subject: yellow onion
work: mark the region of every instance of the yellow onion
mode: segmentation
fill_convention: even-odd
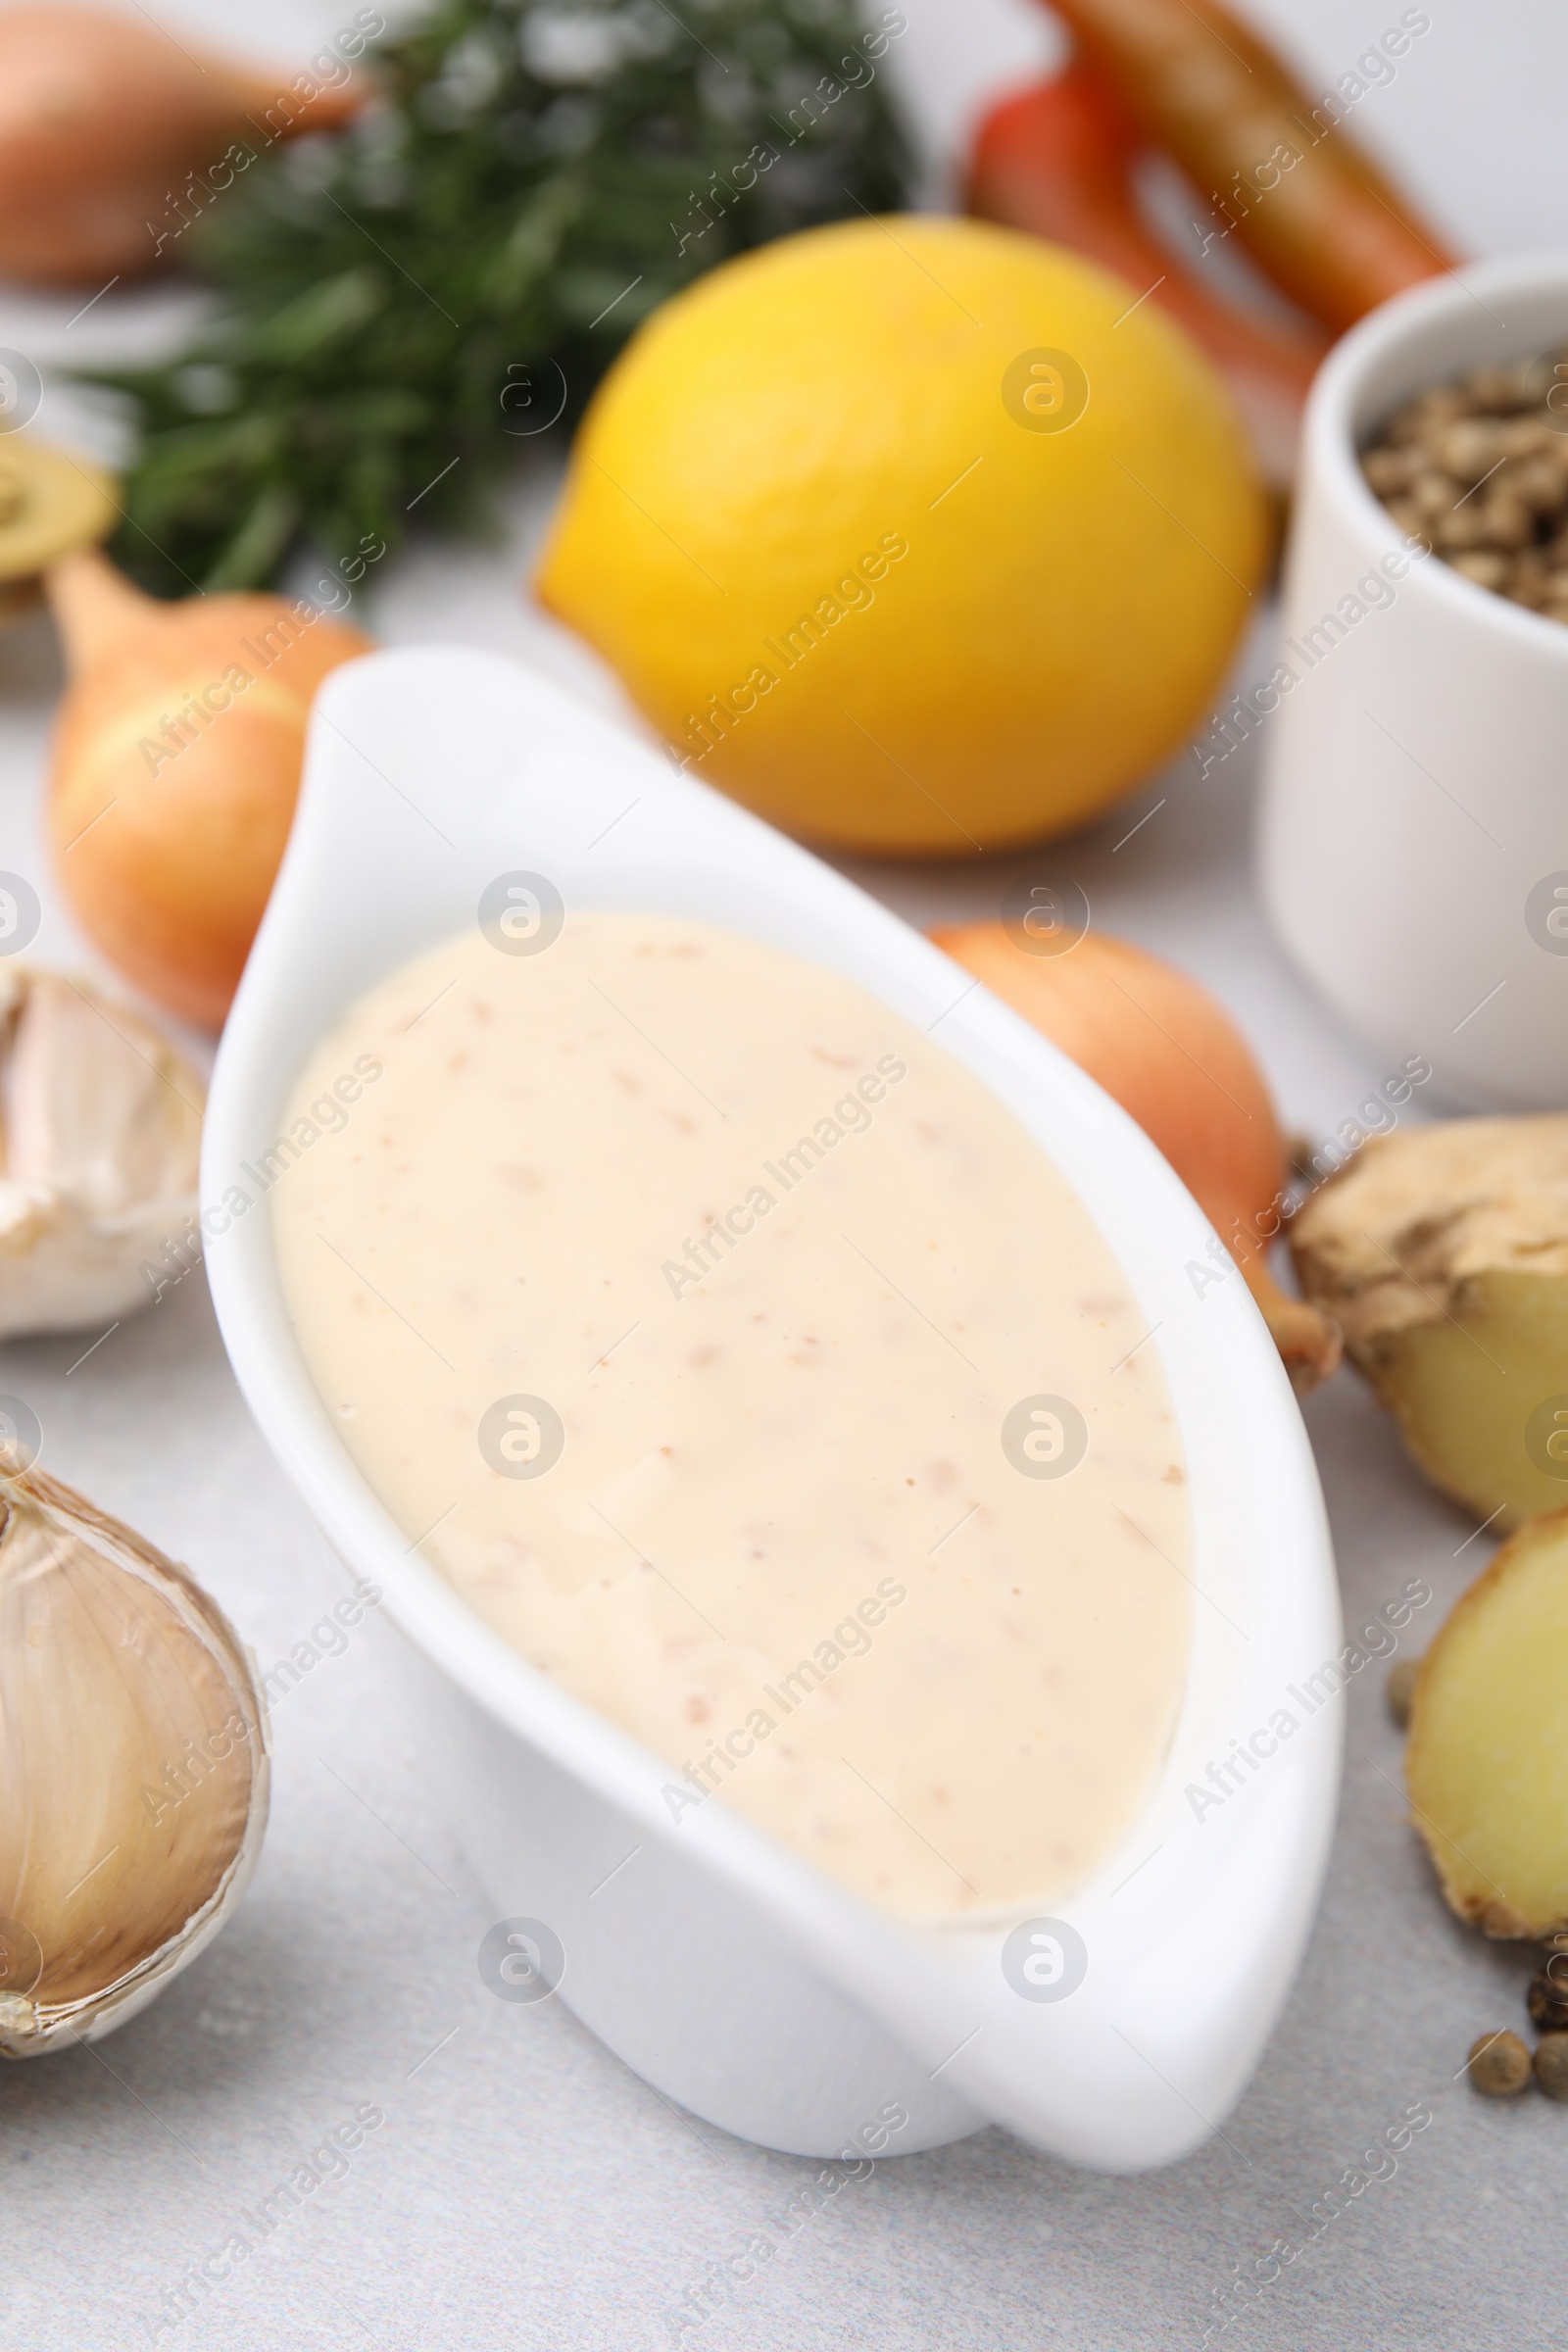
[[[145,994],[184,1020],[217,1029],[226,1013],[285,847],[298,788],[309,709],[317,687],[331,668],[370,649],[371,639],[305,604],[269,594],[213,594],[170,604],[145,596],[93,548],[70,555],[48,572],[47,589],[65,646],[70,682],[58,715],[52,751],[49,822],[60,878],[78,922],[111,961]]]
[[[334,56],[328,74],[270,76],[196,54],[150,21],[112,11],[71,6],[22,6],[0,10],[0,275],[36,285],[94,283],[143,274],[180,232],[243,169],[231,147],[251,158],[276,139],[334,127],[360,103],[364,87]]]

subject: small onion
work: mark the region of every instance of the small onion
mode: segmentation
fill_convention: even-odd
[[[1281,1291],[1268,1270],[1267,1245],[1280,1231],[1290,1182],[1285,1148],[1266,1085],[1244,1039],[1220,1004],[1187,974],[1119,939],[1095,931],[1042,938],[1043,953],[1019,945],[1006,923],[992,921],[934,931],[935,943],[1041,1031],[1111,1095],[1153,1142],[1198,1200],[1245,1276],[1298,1393],[1304,1394],[1338,1368],[1342,1343],[1338,1324],[1317,1308]]]
[[[270,594],[212,594],[170,604],[145,596],[92,549],[72,555],[49,570],[46,589],[65,643],[70,681],[55,727],[50,791],[50,824],[59,877],[75,915],[102,952],[134,985],[176,1016],[213,1030],[221,1025],[267,903],[293,818],[311,701],[331,668],[371,649],[368,637],[309,608]]]
[[[264,74],[194,54],[144,11],[142,23],[118,11],[53,4],[0,10],[0,273],[12,281],[39,285],[101,284],[106,277],[142,275],[167,252],[177,253],[184,224],[214,199],[212,181],[223,164],[229,185],[240,163],[225,151],[237,141],[250,157],[278,138],[332,128],[355,110],[366,87],[334,58],[332,81],[308,98],[291,74]]]

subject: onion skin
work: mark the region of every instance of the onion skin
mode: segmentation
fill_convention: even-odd
[[[93,550],[67,558],[47,574],[48,595],[64,638],[71,680],[58,714],[51,755],[49,825],[58,871],[77,921],[113,964],[146,996],[184,1021],[217,1030],[226,1014],[286,844],[298,790],[308,713],[315,691],[328,671],[373,647],[360,631],[270,594],[217,594],[169,605],[141,594]],[[203,728],[180,712],[204,693],[225,703]],[[188,740],[175,750],[163,730],[172,717]],[[253,681],[236,692],[222,682],[236,668]]]
[[[1338,1367],[1341,1349],[1339,1327],[1319,1310],[1281,1292],[1266,1268],[1267,1241],[1281,1230],[1281,1212],[1289,1182],[1285,1149],[1267,1089],[1249,1049],[1221,1006],[1189,976],[1127,943],[1091,930],[1067,953],[1039,956],[1019,948],[1000,921],[934,930],[934,943],[1034,1025],[1111,1095],[1161,1151],[1227,1245],[1268,1325],[1298,1394],[1304,1394]]]
[[[233,180],[230,141],[256,154],[277,139],[335,126],[356,110],[367,90],[363,74],[307,98],[284,72],[270,76],[193,55],[148,23],[93,8],[32,6],[0,9],[0,273],[15,282],[51,287],[144,275],[183,224]],[[193,172],[201,187],[184,195],[185,213],[171,205]]]

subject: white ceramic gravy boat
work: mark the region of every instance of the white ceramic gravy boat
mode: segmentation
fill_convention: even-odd
[[[282,870],[221,1043],[208,1109],[202,1171],[211,1285],[233,1367],[262,1428],[330,1544],[352,1572],[379,1583],[416,1687],[414,1713],[461,1840],[499,1918],[544,1922],[565,1952],[559,1995],[647,2081],[716,2126],[803,2155],[902,2153],[954,2140],[991,2120],[1079,2164],[1115,2171],[1165,2163],[1199,2143],[1238,2098],[1286,1996],[1312,1920],[1334,1821],[1341,1741],[1338,1701],[1307,1709],[1301,1690],[1341,1642],[1333,1566],[1315,1470],[1286,1377],[1241,1278],[1195,1284],[1211,1229],[1160,1155],[1102,1091],[917,934],[828,867],[528,670],[488,654],[437,648],[379,653],[332,673],[316,704],[299,809]],[[1194,1645],[1184,1700],[1163,1774],[1131,1835],[1048,1927],[1019,1926],[915,1930],[868,1908],[721,1802],[670,1820],[667,1765],[525,1664],[409,1545],[346,1454],[294,1344],[253,1169],[278,1136],[291,1081],[326,1024],[387,971],[472,922],[484,885],[517,868],[547,873],[567,902],[660,907],[751,933],[837,969],[941,1041],[990,1086],[1075,1184],[1127,1275],[1164,1365],[1185,1448],[1194,1515]],[[1064,1998],[1059,1955],[1081,1950],[1087,1972]],[[235,1185],[257,1201],[236,1215]]]

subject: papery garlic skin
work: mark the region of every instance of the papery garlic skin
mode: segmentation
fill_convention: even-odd
[[[133,1314],[157,1295],[141,1268],[169,1265],[171,1248],[193,1230],[204,1086],[181,1054],[146,1023],[82,981],[12,964],[0,967],[0,1337],[74,1330]]]
[[[14,1476],[0,1469],[0,2056],[28,2056],[106,2034],[144,2006],[219,1931],[251,1878],[266,1827],[270,1779],[264,1700],[250,1661],[223,1615],[181,1567],[36,1468]]]

